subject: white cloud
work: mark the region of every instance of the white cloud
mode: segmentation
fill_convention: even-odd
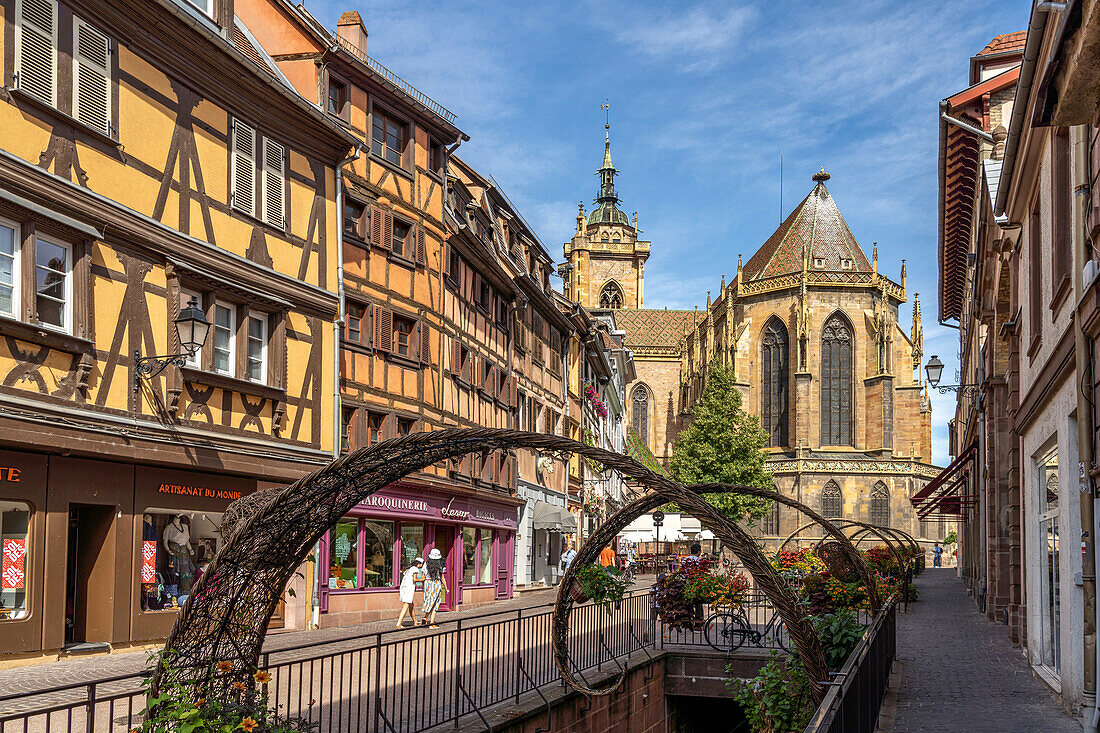
[[[679,71],[706,71],[729,59],[756,14],[752,7],[741,5],[734,7],[711,7],[705,6],[644,9],[633,3],[614,12],[600,11],[604,27],[611,31],[617,40],[645,54],[664,61],[680,62]]]

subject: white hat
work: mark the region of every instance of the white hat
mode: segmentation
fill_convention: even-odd
[[[442,559],[442,554],[438,548],[433,548],[429,554],[429,559]]]
[[[413,561],[414,564],[423,564],[424,560],[420,557],[416,557]]]

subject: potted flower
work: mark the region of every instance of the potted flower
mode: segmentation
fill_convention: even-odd
[[[624,578],[622,572],[615,568],[601,566],[597,564],[588,564],[579,568],[570,591],[572,598],[578,602],[592,601],[603,606],[610,616],[613,607],[618,608],[629,585],[629,581]]]

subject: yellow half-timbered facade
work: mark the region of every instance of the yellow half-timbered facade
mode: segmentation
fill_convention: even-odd
[[[13,560],[0,593],[0,649],[16,653],[129,644],[164,636],[194,583],[221,542],[219,514],[236,498],[261,488],[286,484],[332,458],[338,420],[335,396],[340,241],[339,170],[356,141],[318,107],[302,98],[234,12],[232,0],[208,0],[206,8],[175,0],[2,0],[0,120],[0,459],[0,535]],[[179,343],[175,321],[192,301],[210,326],[201,348],[190,354]],[[140,375],[140,362],[180,354],[159,373]]]

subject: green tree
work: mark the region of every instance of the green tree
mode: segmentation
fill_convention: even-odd
[[[772,478],[766,469],[764,451],[768,437],[759,424],[759,419],[743,410],[741,396],[734,384],[732,368],[716,359],[711,365],[703,393],[699,401],[692,409],[693,419],[689,427],[678,435],[669,465],[672,477],[684,484],[701,483],[739,484],[765,488],[772,488]],[[731,494],[709,494],[704,498],[733,521],[742,521],[745,517],[758,518],[765,516],[771,510],[771,502],[765,499]]]

